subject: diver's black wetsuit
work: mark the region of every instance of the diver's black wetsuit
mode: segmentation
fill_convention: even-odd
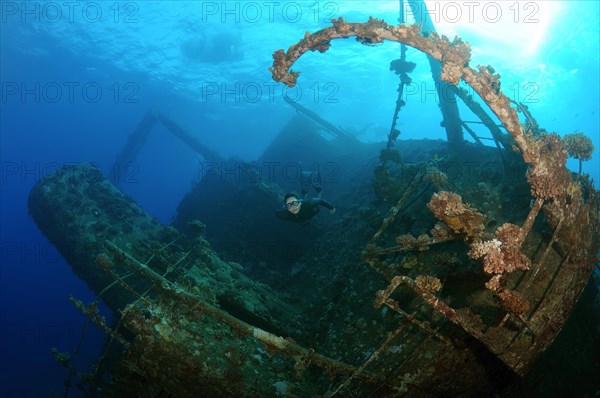
[[[276,212],[276,216],[281,219],[286,221],[299,222],[297,223],[307,222],[313,217],[320,212],[320,205],[330,210],[334,209],[333,205],[325,200],[318,198],[314,198],[306,199],[302,200],[299,212],[296,214],[291,213],[284,207]]]

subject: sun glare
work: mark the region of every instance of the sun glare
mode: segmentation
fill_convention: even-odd
[[[544,39],[552,25],[560,14],[563,3],[556,1],[460,1],[437,1],[427,0],[426,5],[430,16],[437,31],[452,38],[457,35],[476,45],[483,43],[489,48],[493,48],[495,52],[501,52],[508,51],[513,55],[524,57],[534,57],[544,43]],[[407,15],[414,18],[414,22],[421,23],[424,19],[419,9],[412,9],[406,4]]]

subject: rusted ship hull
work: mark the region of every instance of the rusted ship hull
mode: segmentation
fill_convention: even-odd
[[[332,196],[342,216],[305,242],[311,250],[294,257],[294,264],[303,266],[296,272],[281,273],[286,258],[278,254],[256,262],[273,262],[275,269],[243,270],[239,264],[220,259],[203,235],[202,212],[211,213],[211,227],[223,230],[211,237],[216,247],[246,221],[219,207],[219,191],[241,206],[241,215],[270,203],[277,207],[277,198],[265,199],[265,186],[260,179],[244,185],[225,182],[198,184],[201,211],[194,213],[193,206],[183,206],[178,226],[187,225],[187,237],[172,227],[160,225],[107,181],[98,170],[88,165],[68,167],[38,182],[30,194],[29,209],[35,221],[83,279],[116,314],[117,324],[106,326],[95,304],[74,303],[110,336],[108,347],[121,347],[119,356],[102,355],[94,374],[85,378],[88,391],[101,396],[188,397],[342,396],[415,397],[498,395],[506,385],[527,374],[541,353],[549,347],[565,323],[591,277],[600,247],[599,195],[585,177],[571,174],[565,167],[566,153],[558,136],[525,130],[509,100],[499,92],[499,77],[486,68],[475,71],[468,67],[468,46],[439,37],[423,37],[415,27],[392,27],[374,19],[365,24],[348,24],[340,18],[333,27],[305,37],[300,43],[274,55],[273,77],[292,86],[298,74],[287,72],[295,60],[309,49],[325,51],[334,38],[355,36],[367,44],[393,39],[416,47],[442,62],[442,77],[455,84],[462,77],[485,100],[509,133],[501,138],[506,149],[465,144],[439,144],[398,143],[403,160],[372,146],[333,140],[316,161],[346,165]],[[472,177],[472,164],[485,161],[501,172],[493,181]],[[260,233],[247,229],[241,243],[268,239],[268,227]],[[102,384],[102,373],[110,374],[110,381]],[[451,179],[448,171],[459,170]]]

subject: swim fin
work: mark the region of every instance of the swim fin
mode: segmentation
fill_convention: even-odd
[[[302,171],[301,178],[301,187],[302,195],[303,197],[307,195],[310,189],[313,176],[311,171]]]
[[[322,181],[321,176],[319,172],[314,172],[312,175],[312,187],[317,191],[315,192],[320,193],[322,189]]]

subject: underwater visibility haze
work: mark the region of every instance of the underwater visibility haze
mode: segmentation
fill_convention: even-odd
[[[598,255],[600,251],[600,159],[600,3],[596,1],[284,1],[269,2],[237,1],[1,1],[0,27],[1,259],[0,272],[0,397],[426,397],[459,396],[535,397],[598,396],[600,391],[600,312]]]

